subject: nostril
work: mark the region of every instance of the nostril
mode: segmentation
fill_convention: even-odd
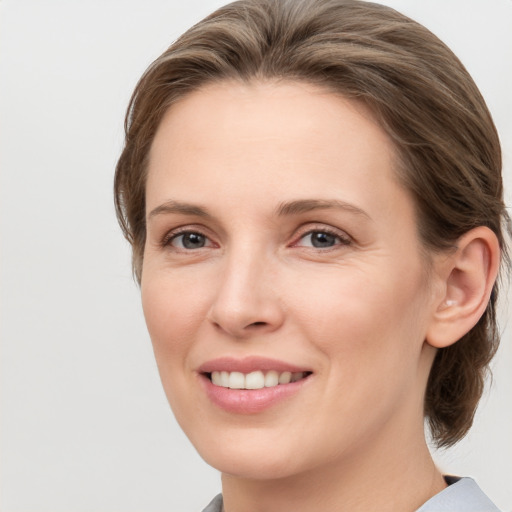
[[[255,327],[262,326],[266,325],[266,322],[258,321],[259,322],[254,322],[248,325],[250,326],[247,327]]]

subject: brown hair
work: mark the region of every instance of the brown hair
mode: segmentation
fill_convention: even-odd
[[[312,83],[365,103],[394,142],[400,162],[398,174],[415,199],[420,236],[427,250],[438,251],[453,247],[459,237],[476,226],[487,226],[497,235],[506,261],[503,227],[510,225],[503,201],[500,146],[497,133],[485,103],[472,79],[455,55],[426,28],[388,7],[356,0],[240,0],[221,8],[190,29],[150,66],[139,82],[130,101],[125,123],[126,142],[116,168],[115,185],[115,204],[120,225],[133,250],[133,269],[140,283],[146,233],[145,218],[145,184],[148,153],[162,117],[171,104],[207,83],[225,80],[292,80]],[[488,307],[476,326],[456,343],[438,351],[428,382],[424,405],[434,441],[440,446],[448,446],[460,440],[470,428],[483,388],[488,365],[496,350],[499,340],[496,321],[497,284],[495,284]]]

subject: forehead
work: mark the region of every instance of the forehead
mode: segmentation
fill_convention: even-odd
[[[244,84],[236,82],[222,82],[206,86],[186,96],[169,108],[162,120],[152,145],[149,162],[148,192],[156,190],[152,185],[157,179],[172,179],[178,183],[195,176],[207,181],[219,177],[220,171],[229,171],[233,182],[250,172],[255,186],[270,172],[287,179],[292,172],[299,181],[309,170],[321,185],[326,170],[343,172],[351,168],[352,173],[346,173],[345,180],[356,177],[361,181],[375,182],[376,175],[395,181],[395,151],[392,143],[365,105],[308,83],[270,82]]]
[[[269,137],[290,138],[304,130],[316,130],[323,125],[333,127],[337,125],[341,127],[345,120],[352,123],[355,129],[364,127],[373,132],[372,136],[391,146],[391,142],[378,123],[369,108],[361,101],[347,98],[327,88],[301,81],[274,81],[269,80],[260,82],[219,81],[208,84],[184,96],[168,108],[161,121],[153,145],[158,145],[158,139],[168,136],[173,124],[180,131],[171,135],[186,135],[191,130],[197,135],[209,135],[213,138],[223,135],[242,137],[256,137],[263,134]],[[241,132],[226,134],[225,130],[229,130],[239,128]],[[329,134],[324,131],[324,137]]]

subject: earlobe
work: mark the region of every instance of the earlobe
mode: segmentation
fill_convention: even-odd
[[[456,342],[474,327],[485,311],[498,273],[500,257],[500,251],[498,239],[493,231],[486,227],[481,226],[473,229],[465,234],[458,240],[456,250],[443,261],[443,268],[441,272],[443,283],[443,293],[436,304],[426,338],[427,343],[437,348],[444,348]]]

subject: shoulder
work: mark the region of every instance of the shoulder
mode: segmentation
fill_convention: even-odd
[[[222,512],[223,506],[223,502],[222,495],[220,494],[216,496],[202,512]]]
[[[501,512],[484,493],[472,478],[445,477],[448,487],[433,497],[420,507],[416,512]]]
[[[420,507],[416,512],[501,512],[483,492],[473,479],[467,477],[463,478],[453,477],[446,477],[448,487],[433,497]],[[223,501],[220,493],[210,503],[202,512],[222,512]]]

